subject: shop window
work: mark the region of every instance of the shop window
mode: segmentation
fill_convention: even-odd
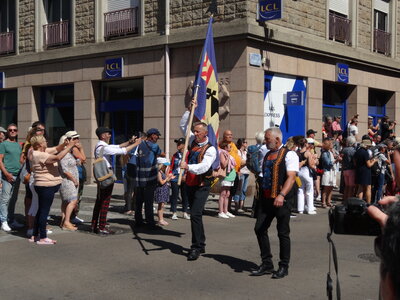
[[[65,86],[45,87],[41,89],[40,120],[45,124],[48,137],[48,144],[53,146],[58,144],[60,137],[66,133],[66,132],[74,129],[74,90],[72,85]]]
[[[0,3],[0,54],[9,54],[15,52],[15,33],[16,13],[15,0],[2,0]]]
[[[376,125],[378,121],[378,119],[380,119],[386,115],[386,105],[389,101],[392,95],[392,92],[374,89],[369,89],[368,104],[368,115],[373,117],[373,124]]]
[[[71,11],[71,0],[44,0],[44,7],[47,20],[47,24],[43,25],[43,29],[44,45],[45,48],[55,47],[70,44],[70,33]]]
[[[139,136],[141,131],[143,131],[143,78],[138,79],[102,82],[100,85],[100,100],[98,105],[99,109],[100,123],[101,126],[106,126],[112,129],[112,143],[117,144],[123,143],[134,134]],[[122,179],[121,166],[119,159],[114,159],[113,163],[115,167],[116,173],[118,179]]]
[[[346,125],[347,105],[347,101],[350,94],[354,87],[352,86],[328,82],[324,82],[323,89],[323,120],[327,115],[332,117],[337,116],[341,116],[341,126],[343,130]]]
[[[0,91],[0,124],[3,128],[7,128],[8,124],[12,123],[17,124],[18,119],[17,118],[17,90],[3,90],[5,91]]]

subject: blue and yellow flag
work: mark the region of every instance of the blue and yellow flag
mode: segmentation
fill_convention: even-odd
[[[209,142],[218,150],[219,119],[218,108],[219,110],[218,93],[218,80],[214,46],[212,26],[213,18],[211,16],[209,23],[205,43],[202,52],[195,84],[195,92],[197,88],[197,101],[198,105],[195,111],[195,116],[201,121],[208,125],[208,134]],[[219,157],[217,154],[217,158],[213,165],[214,170],[219,167]]]

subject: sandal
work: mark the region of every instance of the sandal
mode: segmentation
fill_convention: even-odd
[[[36,242],[36,244],[41,245],[52,245],[58,243],[56,242],[58,241],[47,238],[44,238],[46,239],[41,239]]]
[[[76,227],[72,226],[63,226],[61,229],[64,231],[77,231],[78,229]]]
[[[326,204],[322,204],[321,208],[322,207],[323,208],[327,208],[327,205]]]
[[[162,226],[166,226],[170,224],[169,223],[163,220],[161,221],[160,222],[159,220],[158,225]]]

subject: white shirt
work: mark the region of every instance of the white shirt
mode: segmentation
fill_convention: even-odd
[[[196,164],[189,164],[188,167],[188,171],[196,175],[198,175],[206,173],[211,167],[217,156],[217,152],[214,146],[212,146],[208,148],[204,154],[203,160],[200,163]],[[190,113],[189,111],[185,111],[185,112],[182,117],[180,123],[180,127],[182,131],[182,132],[185,136],[188,124]],[[189,144],[191,144],[193,141],[195,137],[193,133],[194,132],[190,132]],[[208,137],[207,137],[206,141],[197,145],[201,146],[206,145],[208,142]]]
[[[285,158],[286,170],[287,171],[293,171],[298,172],[299,170],[299,158],[295,151],[288,151]],[[266,145],[263,145],[260,149],[260,153],[259,157],[261,158],[261,167],[265,156],[265,155],[271,150],[267,149]],[[284,146],[282,144],[279,148],[279,149]],[[262,178],[262,173],[261,176]]]
[[[238,149],[238,153],[242,160],[243,161],[247,161],[247,151],[242,151]],[[240,169],[240,173],[243,174],[250,174],[250,172],[246,165],[245,165]]]
[[[110,145],[103,141],[99,140],[96,145],[95,150],[95,157],[98,158],[100,154],[101,149],[104,147],[103,155],[106,160],[107,164],[108,167],[111,168],[111,156],[116,155],[123,155],[127,154],[126,148],[122,148],[118,145]]]
[[[355,125],[350,125],[348,129],[348,136],[357,136],[358,134],[358,127]]]

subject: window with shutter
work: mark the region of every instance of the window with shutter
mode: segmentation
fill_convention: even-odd
[[[349,16],[349,1],[347,0],[329,0],[329,10],[335,12],[336,12],[345,16]]]
[[[107,9],[108,12],[120,10],[130,8],[138,7],[139,5],[139,0],[108,0],[108,4]]]

